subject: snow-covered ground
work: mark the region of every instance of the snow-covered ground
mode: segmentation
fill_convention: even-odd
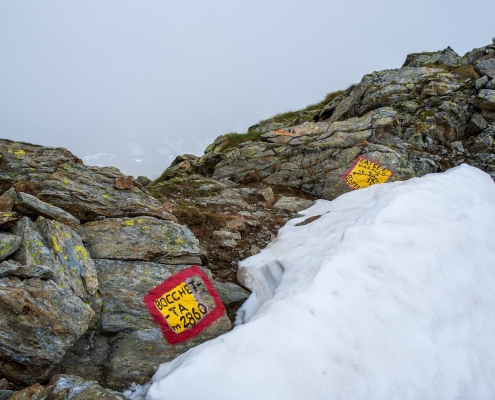
[[[239,325],[232,332],[192,349],[172,362],[160,366],[147,393],[148,400],[191,399],[436,399],[495,399],[495,185],[488,175],[475,168],[464,165],[441,174],[433,174],[421,178],[375,186],[346,194],[331,202],[320,200],[301,217],[291,220],[280,230],[278,238],[259,254],[244,261],[240,264],[239,279],[254,292],[239,312]],[[318,220],[303,226],[294,225],[314,215],[322,215]]]

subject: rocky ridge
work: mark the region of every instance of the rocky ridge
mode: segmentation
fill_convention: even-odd
[[[100,393],[104,397],[120,397],[100,386],[123,391],[131,382],[144,383],[150,379],[159,364],[173,359],[191,347],[229,331],[232,323],[225,314],[193,339],[175,346],[168,344],[143,303],[143,296],[165,279],[193,264],[198,264],[211,279],[211,272],[201,265],[204,252],[194,234],[185,226],[178,224],[175,216],[170,213],[137,182],[111,167],[101,168],[87,166],[65,149],[46,147],[0,139],[0,179],[1,183],[0,212],[3,218],[0,225],[0,379],[4,380],[5,391],[35,385],[21,392],[16,392],[13,398],[54,398],[47,388],[54,385],[57,374],[78,375],[74,377],[61,376],[74,382],[77,393]],[[239,286],[214,281],[228,310],[245,300],[249,293]],[[39,383],[47,383],[52,378],[47,387],[42,388]]]
[[[236,310],[250,293],[236,284],[237,262],[258,252],[276,238],[279,227],[318,198],[332,199],[350,190],[341,180],[356,158],[363,155],[378,162],[393,172],[392,180],[401,180],[447,169],[465,162],[484,170],[495,179],[495,42],[460,56],[449,48],[439,52],[410,54],[401,68],[366,74],[359,84],[328,95],[323,101],[299,111],[279,115],[252,126],[246,134],[229,134],[218,137],[205,151],[204,156],[180,155],[154,183],[143,177],[126,177],[113,167],[100,168],[83,166],[82,161],[67,151],[0,139],[0,262],[0,400],[10,390],[32,385],[14,393],[15,399],[123,397],[110,389],[123,390],[130,382],[145,383],[160,363],[169,361],[193,346],[229,331]],[[144,307],[141,297],[158,283],[194,263],[199,265],[212,278],[228,314],[195,338],[175,346],[168,345]],[[316,215],[298,224],[306,225],[317,219]]]

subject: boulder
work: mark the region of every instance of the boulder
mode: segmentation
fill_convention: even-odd
[[[142,384],[150,380],[159,364],[170,361],[190,348],[229,331],[232,325],[225,314],[196,337],[177,345],[171,345],[166,342],[160,329],[149,314],[143,300],[143,296],[166,279],[190,265],[166,265],[152,262],[107,260],[94,260],[98,271],[99,291],[102,302],[98,309],[98,322],[93,333],[87,333],[66,354],[63,360],[54,372],[61,373],[71,371],[88,379],[103,380],[113,389],[121,390],[129,386],[130,381]]]
[[[295,213],[310,207],[314,204],[314,201],[295,197],[288,197],[282,196],[275,204],[273,207],[275,209],[288,212]]]
[[[434,64],[439,64],[449,66],[451,67],[456,66],[463,65],[465,62],[450,46],[442,51],[432,52],[417,53],[409,54],[404,62],[403,67],[419,67],[428,66]]]
[[[198,256],[202,253],[199,247],[199,242],[188,228],[173,222],[144,216],[135,218],[108,218],[103,220],[86,223],[84,227],[88,234],[87,244],[89,252],[94,259],[138,260],[154,260],[158,262],[163,262],[167,259],[188,256]]]
[[[126,178],[119,170],[113,167],[91,167],[83,165],[81,160],[65,149],[47,147],[4,139],[0,139],[0,152],[2,156],[2,165],[0,177],[0,194],[15,185],[17,192],[27,192],[43,201],[66,211],[76,218],[83,221],[94,220],[96,216],[117,217],[143,215],[148,215],[167,220],[175,220],[174,216],[164,210],[160,203],[145,190],[135,185],[127,189],[120,190],[115,187],[116,178]]]
[[[477,96],[474,101],[474,105],[482,110],[490,112],[495,112],[495,90],[486,89],[482,89]]]
[[[36,222],[37,226],[47,243],[49,243],[59,261],[60,268],[56,272],[63,279],[76,295],[82,299],[87,299],[95,294],[98,287],[97,277],[94,263],[78,234],[70,228],[58,222],[39,217]]]
[[[6,258],[16,251],[21,246],[22,238],[16,235],[0,233],[0,261]]]
[[[144,187],[146,187],[148,185],[152,182],[151,179],[150,179],[145,176],[141,176],[143,175],[136,177],[135,181],[142,185]]]
[[[495,76],[495,53],[490,53],[490,54],[482,58],[476,62],[475,66],[477,70],[481,75],[485,75],[494,80]]]
[[[487,126],[487,122],[483,117],[482,115],[477,113],[478,114],[473,114],[467,126],[466,133],[469,136],[475,135],[479,133],[484,130]]]
[[[29,385],[46,379],[51,369],[62,360],[64,354],[86,330],[93,313],[91,308],[70,292],[58,288],[52,280],[44,281],[37,279],[20,280],[11,277],[0,279],[0,336],[2,340],[0,344],[0,375],[12,382],[19,385]]]

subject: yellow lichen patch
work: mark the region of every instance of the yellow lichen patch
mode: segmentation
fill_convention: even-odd
[[[132,219],[128,219],[130,220],[126,220],[124,221],[126,226],[134,226],[135,224],[134,220]]]
[[[76,254],[77,259],[79,260],[84,259],[82,260],[87,260],[89,256],[89,255],[86,249],[82,246],[75,246]]]
[[[65,185],[69,184],[69,180],[68,179],[64,177],[62,180],[62,183]]]
[[[78,279],[76,282],[76,283],[78,286],[82,286],[82,284],[83,284],[81,279]]]
[[[56,236],[52,236],[53,247],[55,251],[61,254],[63,253],[63,251],[61,247],[58,242],[58,240]]]
[[[3,217],[10,217],[10,214],[5,214],[7,213],[3,214]]]
[[[185,243],[185,241],[183,237],[179,237],[175,240],[174,244],[177,246],[179,246]]]
[[[65,232],[64,235],[64,237],[68,239],[72,237],[71,236],[68,232]]]
[[[146,220],[142,218],[138,218],[140,219],[137,219],[138,224],[144,224],[142,223],[146,222]]]
[[[142,226],[140,230],[142,231],[140,232],[146,231],[150,231],[151,229],[151,227],[146,225],[144,226]]]
[[[101,194],[102,197],[106,199],[110,199],[111,197],[109,195],[105,194]]]
[[[66,255],[64,255],[64,259],[67,260],[68,260],[68,256]]]
[[[15,155],[17,159],[21,159],[25,155],[25,151],[21,149],[17,150],[13,150],[9,149],[8,152]]]

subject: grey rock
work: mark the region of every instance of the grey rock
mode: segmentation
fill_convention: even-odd
[[[477,96],[474,101],[474,105],[479,108],[490,112],[495,112],[495,90],[486,89],[482,89]]]
[[[10,390],[0,389],[0,400],[8,400],[14,393],[14,392]]]
[[[153,260],[161,262],[174,257],[193,256],[198,256],[202,254],[198,241],[188,228],[170,221],[161,220],[151,217],[139,217],[135,218],[108,218],[104,220],[86,223],[84,227],[88,233],[87,246],[92,258],[124,260]]]
[[[484,57],[478,61],[476,62],[475,66],[477,70],[481,75],[485,75],[494,80],[495,76],[495,53],[491,53],[491,55],[487,56],[488,58]]]
[[[442,51],[427,53],[417,53],[409,54],[404,62],[403,67],[421,67],[433,64],[440,64],[452,67],[453,66],[458,66],[464,63],[461,57],[453,50],[449,47],[448,47]]]
[[[314,204],[314,201],[295,197],[288,197],[282,196],[275,204],[272,208],[293,213],[295,213],[310,207]]]
[[[58,207],[53,206],[40,200],[34,196],[21,192],[16,194],[15,199],[15,210],[22,214],[30,216],[42,216],[53,219],[71,227],[79,226],[79,220],[75,218],[70,214]]]
[[[489,81],[485,86],[486,90],[487,89],[495,90],[495,79],[493,79]]]
[[[145,176],[138,176],[136,179],[136,181],[144,187],[146,187],[148,185],[152,182],[151,179],[150,179]]]
[[[487,82],[488,84],[489,78],[486,76],[482,76],[482,77],[476,80],[475,82],[475,86],[477,90],[479,90],[486,86]]]
[[[52,270],[48,267],[43,266],[39,265],[28,265],[26,266],[12,260],[7,261],[3,261],[0,265],[0,278],[6,278],[4,277],[14,276],[22,279],[37,278],[43,280],[54,280],[54,274]]]
[[[483,117],[481,114],[475,113],[477,114],[473,114],[467,126],[466,133],[468,136],[472,136],[477,134],[484,130],[487,126],[487,122]]]
[[[216,291],[217,291],[222,302],[227,308],[239,306],[249,297],[251,293],[247,290],[238,285],[231,282],[227,282],[223,283],[218,281],[213,281],[213,285]]]
[[[242,239],[240,234],[236,232],[232,232],[225,230],[221,230],[219,231],[215,231],[212,233],[216,236],[220,237],[221,241],[220,246],[223,247],[228,247],[233,248],[237,247],[237,240],[238,240]]]
[[[18,250],[22,242],[22,238],[16,235],[0,233],[0,261],[6,258],[12,254],[17,250]]]
[[[86,330],[93,313],[90,307],[70,292],[59,289],[53,281],[44,281],[37,279],[31,279],[22,281],[15,278],[2,278],[0,282],[0,336],[2,340],[0,344],[0,369],[2,376],[19,385],[28,385],[46,379],[50,371],[62,358],[65,352]]]

